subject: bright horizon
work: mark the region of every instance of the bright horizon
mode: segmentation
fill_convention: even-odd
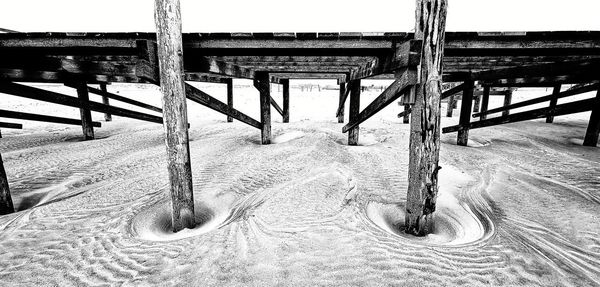
[[[183,25],[184,32],[402,32],[414,30],[414,0],[370,0],[366,6],[363,1],[317,0],[293,1],[259,0],[250,1],[228,0],[206,2],[202,1],[181,0]],[[114,0],[92,1],[64,0],[45,1],[39,0],[21,0],[4,3],[0,12],[0,28],[10,29],[23,32],[49,31],[68,32],[155,32],[153,13],[154,0]],[[600,0],[549,1],[545,0],[449,0],[447,31],[545,31],[568,30],[600,30],[600,18],[596,15],[600,8]]]

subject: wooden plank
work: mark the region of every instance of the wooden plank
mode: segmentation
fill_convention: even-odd
[[[473,111],[474,113],[478,113],[480,110],[481,101],[481,97],[479,96],[473,95]]]
[[[449,133],[459,131],[464,128],[471,129],[481,128],[491,126],[529,120],[535,119],[544,118],[548,115],[559,116],[588,111],[592,110],[600,101],[597,97],[589,99],[558,105],[552,108],[548,107],[517,113],[505,116],[492,118],[480,121],[470,123],[465,126],[459,124],[454,126],[446,127],[442,129],[443,133]]]
[[[485,86],[483,92],[484,93],[480,96],[482,97],[481,110],[482,114],[480,116],[480,120],[485,120],[486,118],[486,114],[484,113],[488,111],[489,101],[489,99],[491,87],[487,86]]]
[[[551,99],[550,100],[550,108],[556,107],[558,98],[557,99],[556,95],[560,94],[561,88],[561,84],[557,85],[553,88],[553,92],[552,95],[555,96]],[[546,119],[546,123],[552,123],[554,119],[554,116],[549,115]]]
[[[110,105],[109,99],[108,96],[104,95],[102,95],[102,103],[105,105]],[[100,86],[100,91],[103,93],[108,93],[107,91],[107,87],[106,83],[101,83]],[[104,116],[106,122],[108,122],[112,121],[112,115],[109,113],[105,113]],[[93,91],[90,91],[88,88],[88,91],[93,93]]]
[[[544,102],[549,100],[558,99],[575,95],[589,92],[597,90],[600,88],[600,84],[592,84],[590,85],[581,86],[577,88],[561,92],[555,94],[554,92],[550,95],[545,96],[524,101],[512,104],[506,105],[502,107],[487,110],[479,113],[473,114],[473,117],[479,117],[483,115],[487,115],[504,111],[523,107]],[[507,91],[503,92],[506,96]]]
[[[503,105],[504,107],[512,105],[511,104],[513,91],[512,90],[508,90],[505,95],[504,99],[504,103]],[[502,116],[508,116],[510,113],[510,109],[505,109],[502,114]]]
[[[172,224],[173,232],[178,232],[185,228],[195,228],[195,220],[193,186],[189,146],[187,111],[185,84],[183,77],[184,72],[183,61],[183,46],[182,42],[180,5],[179,0],[155,0],[155,21],[157,33],[157,48],[160,72],[160,84],[163,97],[163,110],[165,137],[172,208]]]
[[[409,151],[409,166],[407,198],[404,229],[406,233],[419,236],[423,236],[433,232],[433,213],[436,208],[436,200],[438,189],[439,154],[440,142],[439,135],[442,68],[442,62],[444,51],[444,40],[447,9],[447,0],[416,0],[416,15],[415,38],[423,41],[419,79],[420,85],[417,86],[416,101],[412,108]]]
[[[228,110],[233,110],[233,79],[227,79],[226,83],[227,87],[227,102]],[[227,118],[227,122],[233,122],[233,117],[232,117],[228,115]]]
[[[345,126],[344,126],[342,131],[345,133],[371,117],[404,94],[410,88],[417,83],[417,75],[416,70],[408,69],[404,69],[404,71],[400,72],[396,81],[395,81],[379,96],[352,120]]]
[[[106,101],[105,105],[108,105],[108,98],[123,102],[132,105],[140,107],[160,113],[162,113],[162,109],[151,105],[121,96],[106,91],[106,85],[100,84],[102,89],[98,89],[91,87],[87,86],[88,92],[103,96],[103,103],[106,97]],[[111,120],[106,120],[109,121]]]
[[[446,98],[454,95],[464,90],[464,83],[458,85],[443,92],[441,96],[441,99],[445,99]]]
[[[21,124],[12,123],[0,122],[0,128],[18,129],[22,129],[23,127],[23,125]],[[2,117],[1,115],[0,117]]]
[[[472,73],[470,79],[477,81],[486,81],[504,79],[524,78],[535,77],[544,77],[568,75],[583,75],[600,71],[600,59],[591,59],[589,60],[546,64],[525,66],[521,66],[510,68],[491,70]]]
[[[15,83],[0,81],[0,92],[26,98],[53,103],[61,105],[79,108],[80,107],[80,103],[79,99],[58,93]],[[163,124],[162,123],[162,118],[157,116],[146,114],[112,106],[108,106],[97,102],[90,101],[88,104],[90,110],[103,113],[110,113],[114,115]]]
[[[237,110],[207,94],[201,90],[191,85],[186,83],[185,86],[186,97],[190,100],[205,106],[213,110],[231,117],[256,128],[261,129],[263,124],[242,113]]]
[[[279,114],[283,116],[284,115],[283,110],[270,95],[270,103],[275,109]]]
[[[338,123],[343,123],[344,121],[345,100],[346,92],[346,84],[344,83],[339,83],[339,95],[338,112],[337,116],[338,120]]]
[[[600,131],[600,90],[598,90],[596,94],[595,100],[596,100],[595,104],[591,105],[592,110],[590,118],[584,139],[583,145],[586,146],[597,147]]]
[[[73,125],[81,126],[82,122],[80,119],[75,119],[60,117],[51,116],[20,112],[0,109],[0,117],[7,118],[19,119],[24,120],[35,121]],[[92,127],[101,127],[101,122],[92,122]],[[13,128],[21,129],[23,125],[19,124],[9,124],[17,126]],[[0,123],[0,127],[7,128],[11,128],[8,126],[4,126]]]
[[[349,83],[348,90],[350,93],[349,116],[349,122],[354,122],[358,120],[360,109],[361,80],[354,80]],[[360,126],[356,125],[348,131],[348,145],[354,146],[358,145],[359,137],[359,127]]]
[[[350,80],[368,78],[376,75],[388,73],[407,67],[414,67],[418,65],[420,60],[420,51],[422,42],[419,40],[410,40],[398,45],[390,54],[380,58],[375,58],[359,68],[352,71],[350,75]]]
[[[290,92],[289,79],[282,79],[281,82],[283,90],[282,94],[283,98],[283,123],[289,123],[290,111],[290,100],[289,102],[290,96]]]
[[[84,140],[91,140],[95,138],[90,107],[89,106],[89,95],[87,89],[87,84],[84,82],[80,82],[77,87],[77,91],[78,97],[80,104],[81,124],[83,133]]]
[[[8,181],[1,154],[0,155],[0,216],[2,215],[9,214],[15,212],[12,200]]]
[[[463,146],[467,146],[468,140],[468,136],[469,130],[468,125],[470,121],[471,112],[473,96],[473,91],[474,83],[471,79],[465,82],[461,103],[461,111],[459,119],[459,123],[463,128],[458,131],[457,144]]]
[[[271,143],[271,117],[270,108],[271,104],[270,87],[269,74],[264,72],[257,72],[256,77],[254,81],[254,86],[259,90],[260,96],[260,101],[261,121],[262,125],[261,130],[261,143],[264,145]]]
[[[193,54],[189,54],[186,58],[184,64],[184,68],[186,73],[194,72],[209,73],[239,78],[254,79],[254,71],[244,67],[234,64],[229,63],[222,61],[216,60],[215,58],[209,57]]]

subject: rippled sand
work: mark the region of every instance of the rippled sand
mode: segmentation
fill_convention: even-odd
[[[361,146],[349,147],[336,119],[305,121],[294,116],[294,104],[302,100],[292,95],[292,124],[274,123],[274,145],[259,145],[259,131],[238,123],[226,124],[223,117],[210,114],[211,122],[198,121],[208,112],[191,104],[191,152],[198,227],[175,234],[170,231],[170,212],[162,126],[120,119],[97,130],[98,140],[81,142],[78,127],[57,131],[33,131],[5,133],[0,145],[18,213],[0,217],[0,282],[4,285],[75,285],[246,286],[282,285],[293,286],[338,285],[381,286],[600,286],[600,149],[575,145],[584,134],[586,113],[574,118],[557,118],[553,125],[535,121],[472,131],[470,148],[455,146],[455,134],[442,136],[440,187],[435,233],[419,239],[402,233],[408,162],[408,127],[392,117],[402,109],[393,106],[361,128]],[[334,107],[338,91],[328,91],[321,96]],[[457,121],[444,118],[444,126]]]

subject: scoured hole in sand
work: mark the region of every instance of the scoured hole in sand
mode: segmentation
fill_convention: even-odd
[[[195,203],[195,213],[196,227],[192,229],[185,229],[176,233],[172,232],[171,205],[170,201],[158,203],[141,212],[134,217],[131,223],[131,231],[133,236],[143,239],[153,241],[168,241],[181,239],[204,234],[217,229],[225,223],[230,214],[229,209],[221,207],[209,206],[197,201]]]
[[[287,142],[300,138],[304,136],[304,132],[300,131],[291,131],[278,136],[274,138],[273,138],[271,142],[274,144],[279,144]]]
[[[438,197],[437,204],[437,209],[434,216],[434,232],[424,237],[416,237],[405,233],[405,207],[401,205],[371,202],[366,206],[365,211],[366,215],[371,222],[381,229],[405,240],[424,245],[443,246],[461,246],[486,240],[494,231],[491,225],[481,222],[468,206],[462,205],[451,195],[444,194]]]

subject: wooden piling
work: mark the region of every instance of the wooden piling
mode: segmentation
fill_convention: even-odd
[[[271,112],[270,114],[271,106],[270,85],[269,78],[269,74],[265,72],[258,72],[255,74],[254,85],[259,91],[260,95],[260,110],[262,127],[261,132],[261,143],[264,145],[271,143]]]
[[[481,104],[481,111],[482,113],[480,117],[480,120],[485,120],[487,116],[488,115],[484,113],[488,110],[489,104],[489,99],[491,87],[489,86],[485,86],[483,89],[482,99]]]
[[[283,123],[289,123],[289,99],[290,95],[289,86],[289,79],[283,79],[281,80],[281,84],[283,87]]]
[[[598,90],[596,95],[596,99],[595,106],[592,111],[590,117],[589,123],[586,132],[584,140],[583,145],[586,146],[596,147],[598,143],[600,131],[600,90]]]
[[[473,112],[474,112],[478,113],[480,110],[481,100],[481,96],[474,96],[473,99]]]
[[[404,124],[408,124],[409,122],[411,110],[411,105],[408,104],[404,104],[404,109],[403,122]]]
[[[339,86],[339,107],[341,107],[340,113],[338,115],[338,123],[344,123],[344,105],[343,101],[345,101],[344,94],[345,96],[346,90],[346,84],[344,83],[340,83]]]
[[[503,106],[509,106],[511,103],[512,99],[512,95],[513,91],[510,89],[508,90],[507,90],[505,95],[504,98],[504,102]],[[504,112],[503,110],[502,116],[506,116],[510,115],[510,110],[505,110]]]
[[[360,112],[360,104],[361,84],[361,80],[355,80],[349,83],[350,95],[349,118],[349,122],[351,123],[357,120]],[[359,126],[356,126],[348,131],[348,145],[354,145],[352,146],[358,145],[359,135]]]
[[[2,158],[0,153],[0,215],[4,215],[6,214],[13,213],[14,209],[10,192],[7,178]]]
[[[405,232],[414,235],[423,236],[433,231],[433,213],[436,207],[436,200],[438,189],[438,181],[440,137],[440,115],[442,87],[441,88],[442,64],[444,47],[445,25],[447,6],[447,0],[416,0],[416,20],[415,39],[423,40],[421,57],[420,82],[417,86],[416,101],[412,108],[409,154],[409,167],[405,225]]]
[[[77,92],[80,103],[80,107],[81,123],[83,132],[84,140],[90,140],[94,139],[94,132],[92,119],[91,112],[89,104],[89,96],[87,88],[87,84],[84,82],[79,82],[77,86]]]
[[[459,123],[462,127],[458,132],[457,140],[457,144],[462,146],[466,146],[468,142],[468,138],[469,130],[468,126],[470,122],[471,114],[471,110],[473,97],[473,93],[474,83],[472,80],[465,81],[463,90],[460,115],[459,119]]]
[[[447,109],[446,117],[452,117],[453,115],[453,111],[455,107],[456,103],[456,101],[455,96],[451,96],[448,98]]]
[[[230,109],[233,109],[233,80],[234,79],[230,78],[226,80],[227,92],[227,104]],[[233,122],[233,118],[231,116],[227,116],[227,122]]]
[[[107,84],[105,83],[100,83],[100,90],[105,93],[107,93]],[[104,104],[108,106],[110,105],[109,100],[109,98],[103,94],[102,99],[103,104]],[[105,113],[104,116],[106,122],[108,122],[112,121],[112,115],[109,113]]]
[[[552,95],[556,96],[556,95],[560,94],[561,89],[561,85],[559,84],[557,84],[553,89]],[[552,99],[551,98],[549,106],[550,108],[554,108],[557,104],[558,99],[557,97]],[[549,115],[546,119],[546,123],[553,123],[554,117],[555,116]]]
[[[189,147],[187,110],[184,81],[182,34],[181,33],[181,23],[180,4],[179,0],[155,0],[155,21],[157,29],[157,42],[160,73],[160,83],[162,95],[164,127],[171,198],[172,202],[172,231],[177,232],[185,228],[194,228],[195,222],[192,177]]]

